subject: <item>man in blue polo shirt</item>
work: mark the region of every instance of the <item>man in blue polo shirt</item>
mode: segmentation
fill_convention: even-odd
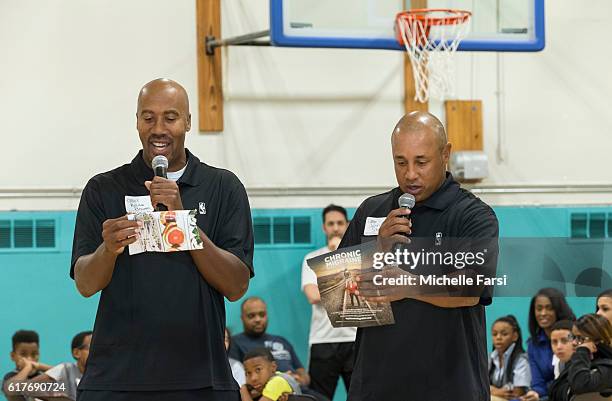
[[[79,385],[78,401],[140,401],[154,396],[165,401],[239,401],[239,392],[231,372],[224,346],[225,312],[224,299],[237,300],[245,293],[252,273],[253,239],[250,210],[245,189],[234,173],[204,164],[184,146],[186,133],[191,127],[188,97],[184,88],[172,80],[158,79],[147,83],[139,93],[136,120],[142,149],[130,163],[93,177],[83,191],[77,214],[70,275],[74,278],[79,292],[87,298],[101,291],[87,367]],[[196,218],[204,248],[185,252],[128,254],[125,248],[136,240],[138,223],[127,219],[126,203],[136,198],[154,205],[163,204],[170,210],[197,209]],[[169,161],[168,178],[155,177],[150,162],[157,155],[164,155]],[[110,152],[116,144],[109,144]]]

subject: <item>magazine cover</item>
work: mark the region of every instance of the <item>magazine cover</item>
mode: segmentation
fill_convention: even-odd
[[[390,303],[369,302],[357,293],[358,286],[357,277],[362,271],[370,271],[372,257],[368,257],[368,253],[373,251],[373,247],[367,244],[364,244],[341,249],[307,260],[308,265],[316,274],[322,305],[326,310],[333,327],[363,327],[384,325],[395,323]]]
[[[142,221],[143,225],[139,231],[139,239],[134,243],[129,245],[129,254],[133,255],[145,252],[166,252],[183,251],[203,248],[203,243],[200,237],[196,222],[196,210],[178,210],[174,211],[148,212],[130,215],[130,219]]]

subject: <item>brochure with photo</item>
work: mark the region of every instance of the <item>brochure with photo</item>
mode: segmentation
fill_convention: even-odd
[[[310,268],[315,272],[321,297],[321,304],[326,310],[333,327],[362,327],[386,325],[395,323],[390,303],[371,302],[357,294],[358,285],[357,276],[364,271],[370,271],[372,267],[371,263],[372,259],[371,254],[374,250],[373,246],[366,244],[341,249],[306,260]]]
[[[141,221],[143,224],[139,231],[139,239],[134,243],[129,245],[129,254],[133,255],[145,252],[167,252],[184,251],[198,249],[202,249],[203,245],[196,222],[196,210],[178,210],[174,211],[146,212],[129,215],[129,219]]]

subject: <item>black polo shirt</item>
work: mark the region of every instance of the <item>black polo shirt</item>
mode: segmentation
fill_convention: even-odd
[[[216,390],[237,390],[229,365],[224,345],[225,309],[223,296],[202,278],[189,252],[128,254],[128,248],[118,257],[111,281],[102,291],[98,307],[88,363],[78,390],[114,390],[118,391],[167,390],[184,390],[211,387]],[[208,166],[186,150],[188,165],[178,183],[184,208],[198,210],[197,224],[217,246],[234,254],[248,266],[252,275],[253,239],[250,209],[245,189],[237,177],[229,171]],[[143,182],[153,179],[153,171],[143,160],[141,150],[132,162],[111,171],[97,175],[88,182],[83,192],[77,214],[70,275],[74,278],[74,265],[79,257],[93,253],[103,241],[101,235],[102,223],[107,219],[126,215],[125,197],[150,195]]]
[[[348,401],[490,401],[489,382],[487,368],[486,329],[484,308],[482,304],[471,307],[443,308],[412,299],[404,299],[391,303],[396,323],[391,325],[358,329],[356,344],[356,359],[349,392]],[[433,237],[440,231],[445,238],[496,238],[498,234],[498,221],[492,209],[472,194],[462,189],[448,172],[446,179],[440,188],[430,197],[414,206],[411,216],[413,223],[411,236],[422,238]],[[398,208],[398,199],[402,192],[398,187],[388,192],[368,198],[358,208],[340,244],[340,248],[356,245],[376,238],[363,236],[367,217],[386,217],[391,210]],[[481,299],[481,303],[487,303],[485,299]]]

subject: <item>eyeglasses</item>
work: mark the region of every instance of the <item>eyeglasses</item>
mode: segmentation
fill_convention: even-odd
[[[569,339],[570,339],[574,342],[579,345],[581,345],[586,342],[593,342],[593,339],[589,338],[591,337],[583,336],[579,335],[569,334]]]

